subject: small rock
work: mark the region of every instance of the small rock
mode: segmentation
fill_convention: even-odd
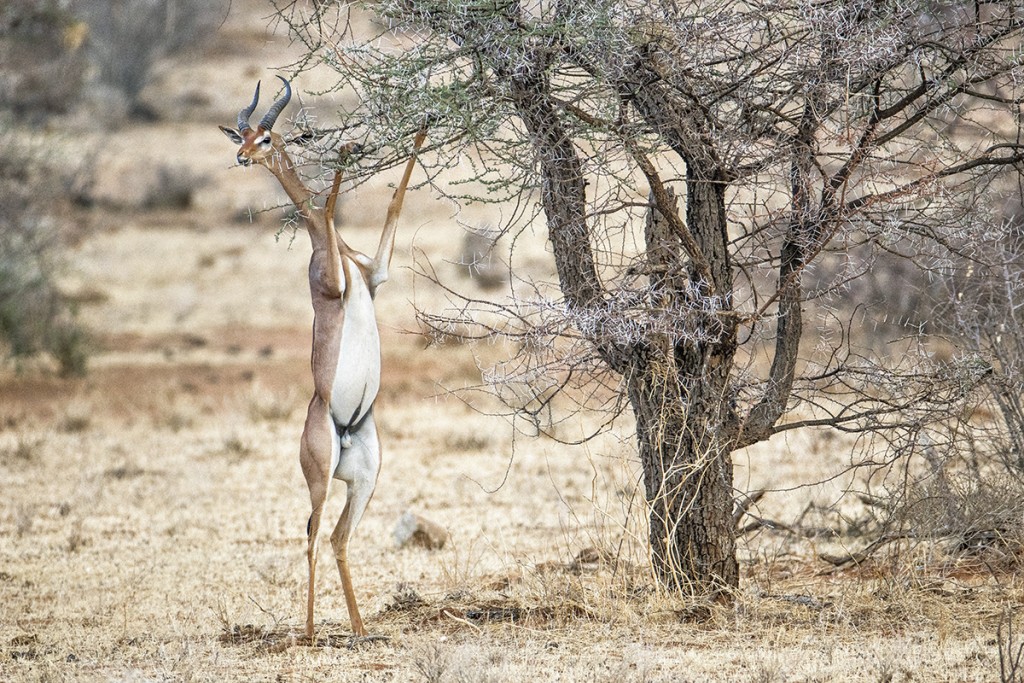
[[[399,548],[412,544],[433,550],[443,548],[448,539],[449,534],[445,528],[434,522],[415,514],[410,511],[406,511],[401,516],[395,526],[394,533],[396,544]]]

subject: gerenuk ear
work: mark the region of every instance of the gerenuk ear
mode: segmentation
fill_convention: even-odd
[[[229,128],[222,126],[218,126],[221,131],[230,139],[237,144],[242,144],[244,140],[240,133],[234,129]]]

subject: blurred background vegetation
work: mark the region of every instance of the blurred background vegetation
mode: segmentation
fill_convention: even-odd
[[[82,188],[90,183],[89,162],[59,152],[61,145],[75,145],[74,130],[81,127],[113,131],[127,120],[159,120],[161,113],[144,102],[142,94],[161,60],[201,45],[211,37],[225,16],[228,2],[192,0],[15,0],[0,5],[0,141],[6,152],[0,159],[0,356],[19,362],[44,352],[52,358],[62,376],[84,374],[91,341],[76,317],[74,301],[58,287],[68,233],[72,231],[72,208],[91,201]]]

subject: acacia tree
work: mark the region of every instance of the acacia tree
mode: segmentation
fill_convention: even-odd
[[[502,229],[515,234],[539,215],[546,225],[556,282],[519,282],[515,294],[494,303],[466,297],[454,310],[425,312],[426,321],[439,329],[519,339],[521,353],[490,374],[500,387],[514,381],[521,411],[536,413],[564,390],[584,409],[626,406],[633,416],[650,517],[650,542],[655,572],[666,585],[704,595],[726,595],[739,581],[733,525],[732,452],[785,430],[815,425],[879,434],[911,446],[917,433],[961,410],[992,365],[975,353],[936,361],[923,343],[903,343],[897,358],[860,343],[862,329],[876,313],[837,305],[882,253],[934,275],[955,269],[992,227],[982,210],[1003,173],[1020,169],[1024,151],[1016,136],[1023,72],[1020,42],[1024,14],[1015,2],[860,1],[810,0],[763,4],[726,0],[383,0],[367,8],[385,18],[376,35],[352,35],[354,4],[324,1],[280,3],[278,10],[309,50],[297,69],[327,66],[338,71],[336,91],[347,96],[342,134],[366,136],[365,174],[395,161],[428,115],[433,154],[425,156],[437,191],[459,201],[511,202]],[[476,186],[442,183],[445,169],[473,164]],[[889,284],[890,291],[928,282],[925,276]],[[319,148],[326,153],[337,143],[328,135]]]

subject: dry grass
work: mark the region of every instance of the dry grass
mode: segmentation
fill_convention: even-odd
[[[743,587],[733,608],[704,607],[658,592],[645,569],[642,524],[624,521],[637,504],[633,489],[636,473],[628,448],[610,439],[580,451],[542,440],[512,441],[504,423],[471,411],[457,400],[436,398],[437,384],[471,378],[476,371],[469,347],[423,348],[419,337],[399,333],[403,311],[385,313],[386,370],[379,414],[386,452],[378,493],[354,543],[357,589],[372,631],[388,639],[368,643],[351,640],[339,584],[328,557],[321,560],[317,643],[300,641],[305,575],[303,534],[307,502],[295,455],[308,379],[308,313],[292,317],[307,293],[297,285],[279,315],[261,327],[193,325],[185,335],[126,321],[125,330],[112,329],[91,375],[81,380],[54,380],[44,372],[5,375],[0,383],[0,479],[5,485],[0,511],[0,667],[3,680],[273,680],[572,681],[999,680],[997,628],[1006,610],[1024,600],[1020,577],[965,565],[913,562],[914,554],[880,555],[860,569],[832,573],[813,553],[859,543],[851,538],[800,539],[766,530],[745,538]],[[737,461],[743,485],[783,487],[809,477],[819,479],[846,464],[834,444],[810,436],[773,442]],[[301,272],[304,254],[270,243],[277,260],[248,249],[236,274],[195,288],[196,320],[231,308],[276,277],[282,259]],[[128,259],[117,248],[116,234],[100,233],[109,249],[86,252],[131,264],[103,288],[113,295],[85,312],[95,320],[116,319],[119,293],[159,271],[143,251]],[[441,551],[393,547],[390,530],[406,509],[413,509],[448,527],[453,540]],[[761,513],[792,520],[811,500],[830,500],[843,481],[767,496]],[[147,228],[150,241],[179,240],[180,227]],[[191,235],[196,252],[225,238],[214,231]],[[402,299],[404,282],[400,278],[381,298]],[[102,262],[82,266],[107,271]]]
[[[836,572],[813,556],[860,542],[847,537],[796,538],[767,530],[744,537],[744,583],[732,608],[694,604],[659,592],[646,571],[643,530],[629,445],[610,438],[576,450],[542,439],[513,439],[505,423],[476,413],[440,389],[479,381],[471,347],[427,348],[416,334],[410,299],[432,306],[430,291],[414,290],[409,272],[400,271],[379,297],[386,361],[377,414],[386,453],[378,491],[352,546],[357,591],[370,629],[385,640],[357,641],[350,638],[341,587],[326,551],[321,559],[316,643],[302,643],[307,495],[297,464],[297,444],[308,390],[309,303],[305,272],[308,244],[300,234],[291,246],[270,215],[239,226],[234,202],[271,206],[266,178],[229,167],[233,150],[210,124],[176,126],[173,156],[184,150],[210,150],[186,161],[212,183],[195,191],[191,209],[144,214],[88,213],[66,288],[99,293],[81,300],[82,316],[103,345],[88,378],[59,380],[44,367],[0,375],[0,681],[587,681],[860,681],[999,680],[1000,624],[1024,599],[1019,575],[892,550],[857,568]],[[813,501],[832,503],[848,483],[843,444],[814,435],[789,435],[737,456],[737,484],[745,489],[775,488],[759,508],[767,516],[793,520]],[[423,193],[412,193],[407,204],[396,261],[408,265],[413,244],[438,264],[456,255],[462,231]],[[238,76],[212,114],[233,121],[232,108],[248,97],[251,64],[286,62],[281,42],[262,53],[237,54],[217,44],[218,70],[199,62],[181,87],[215,89],[221,78]],[[385,179],[345,202],[345,237],[357,247],[372,248],[387,190]],[[441,551],[394,547],[390,530],[407,509],[445,525],[452,537]],[[107,153],[127,165],[144,163],[131,150],[171,132],[164,123],[124,130]],[[256,35],[235,5],[225,31]],[[540,233],[531,267],[548,268]],[[807,479],[825,483],[790,490]],[[340,513],[340,493],[328,513]]]

